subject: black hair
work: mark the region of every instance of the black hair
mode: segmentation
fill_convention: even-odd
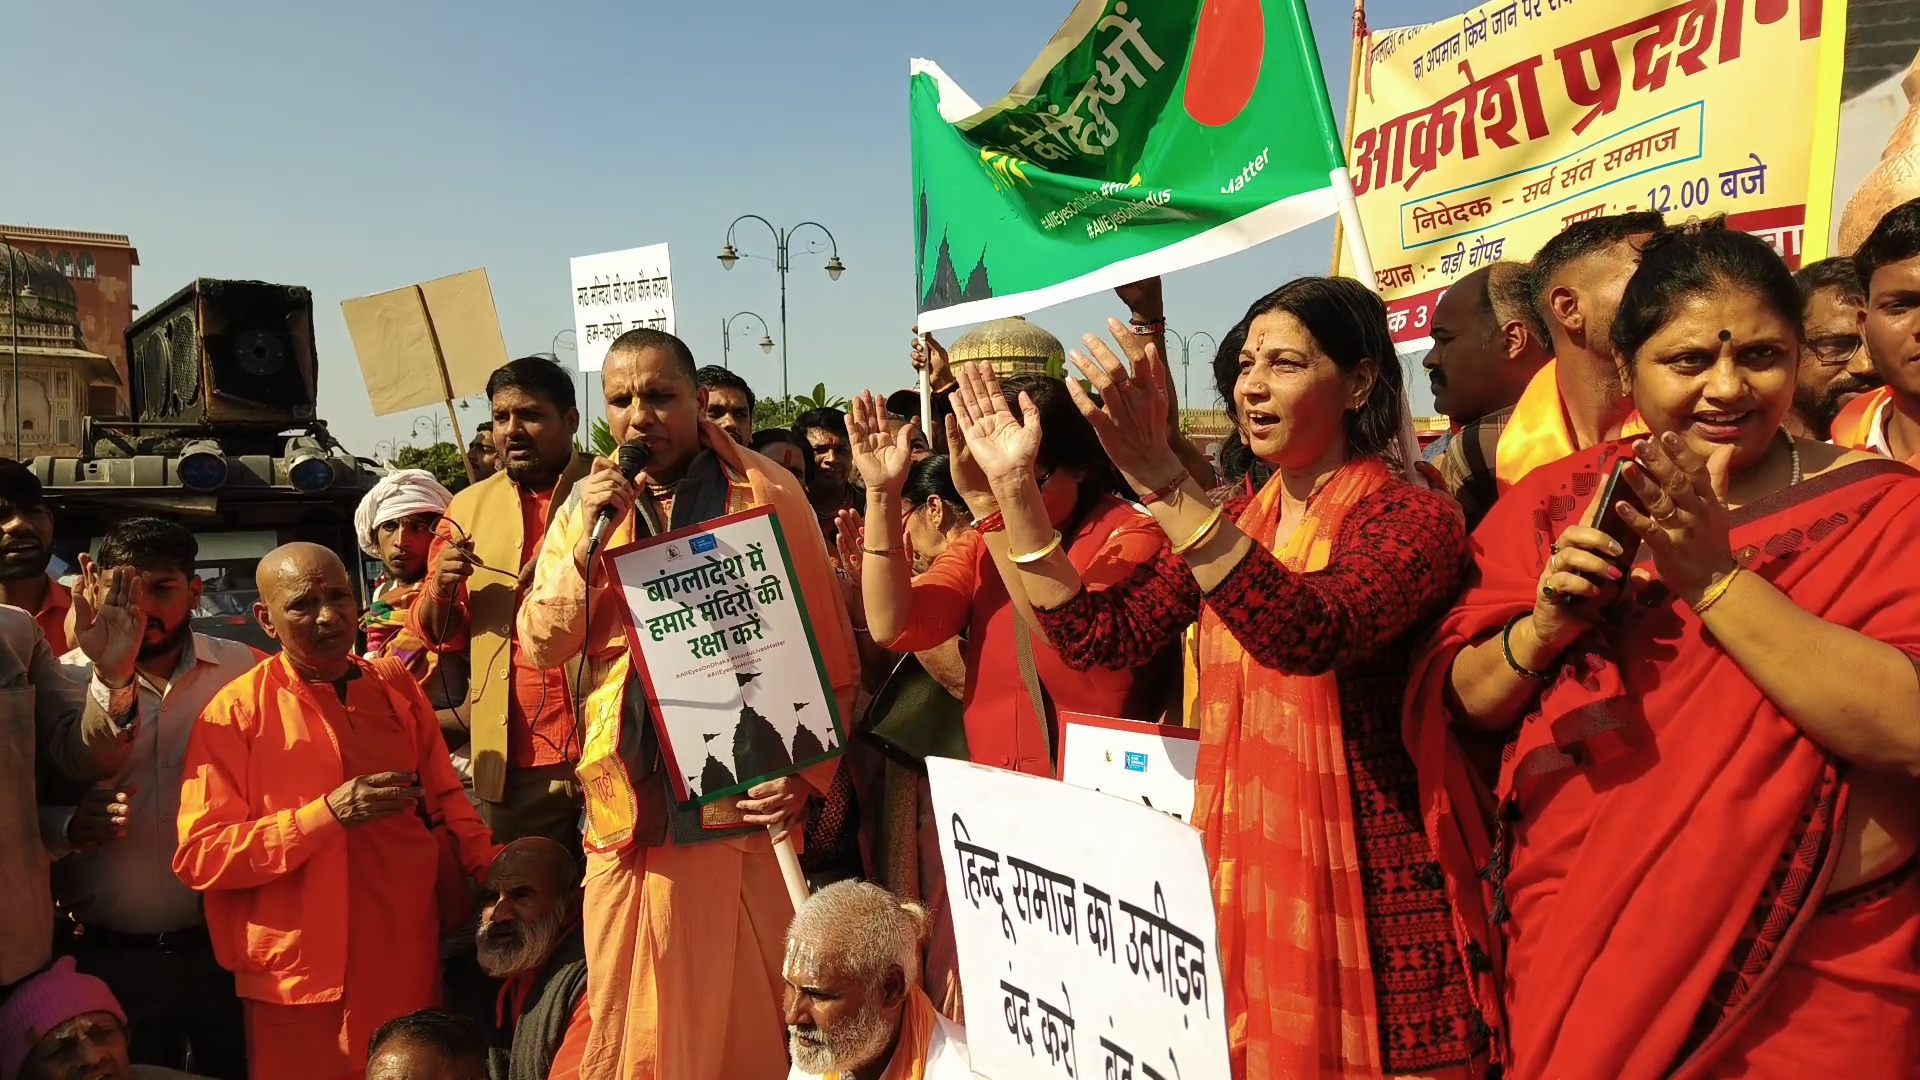
[[[1895,207],[1882,217],[1853,256],[1859,283],[1863,290],[1870,293],[1874,273],[1880,268],[1920,257],[1920,199],[1913,199]]]
[[[1343,374],[1352,372],[1363,360],[1372,359],[1378,375],[1372,390],[1360,409],[1345,414],[1345,427],[1349,454],[1356,456],[1379,455],[1400,466],[1398,444],[1403,419],[1402,365],[1391,338],[1385,305],[1376,294],[1354,279],[1338,277],[1304,277],[1293,280],[1256,301],[1227,338],[1244,340],[1255,318],[1282,311],[1301,321],[1318,346]],[[1215,387],[1223,399],[1231,403],[1239,374],[1240,348],[1229,352],[1223,347],[1214,360]]]
[[[789,430],[784,428],[756,428],[750,443],[751,448],[757,451],[776,443],[783,443],[789,445],[794,445],[794,441]]]
[[[494,426],[492,420],[486,420],[477,424],[474,430],[476,436],[491,432]]]
[[[1666,226],[1663,214],[1652,211],[1639,211],[1598,217],[1574,223],[1546,241],[1534,257],[1530,274],[1530,314],[1536,334],[1551,347],[1551,318],[1548,299],[1558,274],[1567,266],[1588,256],[1629,241],[1634,237],[1661,232]]]
[[[902,494],[903,500],[911,508],[918,509],[924,506],[931,497],[938,496],[957,513],[965,513],[966,506],[952,478],[950,457],[936,453],[911,466]]]
[[[485,1061],[488,1054],[488,1038],[477,1022],[467,1016],[426,1008],[389,1021],[379,1027],[369,1041],[367,1061],[370,1065],[381,1049],[390,1042],[399,1042],[432,1049],[451,1061]]]
[[[822,407],[805,412],[793,421],[790,429],[794,440],[804,446],[807,433],[813,430],[821,430],[838,435],[844,439],[849,438],[846,422],[846,415],[841,409],[830,407]]]
[[[757,404],[757,397],[749,384],[737,374],[722,366],[708,365],[698,369],[696,376],[697,385],[709,389],[732,389],[745,395],[750,414]]]
[[[696,362],[690,349],[683,340],[672,334],[646,327],[639,327],[627,331],[614,340],[608,351],[609,356],[616,354],[638,353],[650,349],[657,349],[667,353],[690,383],[699,385]]]
[[[1853,259],[1846,257],[1831,257],[1804,266],[1794,273],[1794,278],[1801,291],[1803,299],[1810,300],[1815,292],[1825,289],[1834,291],[1842,303],[1858,307],[1866,304],[1866,294]]]
[[[177,570],[188,578],[194,575],[198,559],[198,545],[194,532],[181,523],[155,517],[133,517],[116,522],[102,537],[95,560],[102,569],[130,568],[138,571]]]
[[[1792,273],[1770,244],[1747,232],[1726,228],[1724,215],[1661,230],[1644,246],[1639,267],[1626,286],[1611,329],[1612,345],[1622,358],[1633,358],[1644,344],[1672,319],[1678,307],[1685,299],[1728,286],[1754,294],[1791,324],[1797,337],[1802,331],[1804,301]]]
[[[571,373],[548,357],[536,355],[515,359],[495,370],[488,379],[486,390],[489,401],[503,390],[516,389],[552,403],[562,415],[577,407],[576,389]]]
[[[450,1061],[485,1061],[488,1054],[488,1039],[478,1023],[468,1017],[435,1009],[420,1009],[419,1013],[411,1013],[380,1025],[367,1044],[367,1065],[371,1065],[380,1048],[390,1042],[409,1043],[432,1049]]]
[[[1019,395],[1024,391],[1037,408],[1042,433],[1035,463],[1042,474],[1061,468],[1077,469],[1084,474],[1073,515],[1074,528],[1087,515],[1100,497],[1118,491],[1118,475],[1092,427],[1073,400],[1063,378],[1041,374],[1019,374],[1002,380],[1003,395],[1016,415],[1020,414]]]
[[[24,513],[41,509],[47,504],[42,483],[27,465],[13,458],[0,457],[0,500],[10,505],[15,513]]]

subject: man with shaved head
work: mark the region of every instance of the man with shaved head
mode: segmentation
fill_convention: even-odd
[[[517,620],[518,640],[531,662],[547,669],[578,662],[591,692],[579,711],[587,732],[579,773],[588,800],[584,844],[589,854],[583,923],[592,978],[587,989],[592,1024],[581,1075],[666,1080],[725,1080],[778,1076],[786,1064],[780,1015],[779,935],[793,914],[768,832],[797,829],[811,795],[829,790],[836,759],[704,805],[676,804],[662,752],[629,652],[619,594],[600,555],[641,537],[686,528],[758,506],[771,506],[783,531],[818,654],[844,714],[849,716],[860,668],[845,602],[804,490],[787,470],[740,444],[703,416],[706,395],[685,342],[659,331],[638,328],[616,339],[605,358],[602,379],[608,425],[615,442],[645,447],[646,467],[630,482],[611,461],[599,458],[555,513]],[[589,530],[604,509],[615,522],[601,549],[592,547]]]
[[[192,731],[186,753],[174,872],[203,895],[215,957],[232,972],[246,1011],[249,1073],[274,1080],[342,1080],[363,1075],[368,1040],[386,1022],[436,1003],[439,991],[438,870],[448,849],[469,878],[482,880],[497,851],[452,768],[433,708],[399,662],[356,657],[357,598],[340,556],[316,544],[289,544],[263,557],[255,576],[261,593],[253,615],[282,650],[230,684],[211,701]]]
[[[972,1080],[964,1029],[940,1016],[920,986],[920,951],[927,927],[926,911],[871,883],[850,881],[833,884],[806,900],[789,928],[784,965],[784,1010],[792,1062],[790,1080],[824,1076],[843,1080]]]
[[[1434,345],[1422,363],[1428,372],[1437,407],[1456,427],[1438,458],[1440,472],[1448,490],[1463,507],[1470,530],[1483,517],[1498,495],[1494,470],[1499,438],[1528,384],[1552,358],[1530,315],[1528,268],[1523,264],[1502,262],[1474,271],[1449,288],[1435,308],[1432,323]]]

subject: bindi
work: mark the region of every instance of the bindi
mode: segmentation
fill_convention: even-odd
[[[1733,335],[1729,329],[1722,329],[1718,335],[1719,340],[1724,343],[1730,341]]]

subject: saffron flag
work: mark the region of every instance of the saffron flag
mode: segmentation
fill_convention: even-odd
[[[1008,95],[983,110],[933,62],[912,60],[910,97],[919,326],[925,332],[1017,314],[1232,254],[1336,212],[1332,174],[1343,166],[1341,146],[1302,0],[1082,0]]]
[[[1600,5],[1560,0],[1494,0],[1428,25],[1372,33],[1358,67],[1350,165],[1360,215],[1395,340],[1406,350],[1429,346],[1431,311],[1448,285],[1492,261],[1530,259],[1547,239],[1579,220],[1632,211],[1660,211],[1673,223],[1725,213],[1729,225],[1766,238],[1792,266],[1822,257],[1828,232],[1846,0],[1621,0]]]

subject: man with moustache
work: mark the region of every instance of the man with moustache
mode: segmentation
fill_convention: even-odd
[[[72,958],[63,958],[22,985],[0,1004],[0,1078],[7,1080],[210,1080],[204,1076],[138,1062],[130,1055],[129,1015],[103,981],[76,971]]]
[[[706,418],[724,431],[739,445],[749,446],[753,444],[756,398],[749,384],[738,375],[723,367],[709,365],[698,369],[698,384],[707,391]]]
[[[1858,279],[1867,295],[1859,326],[1864,343],[1883,386],[1856,398],[1842,409],[1832,426],[1833,441],[1840,446],[1868,450],[1920,468],[1920,198],[1895,207],[1884,216],[1853,256]]]
[[[408,629],[408,616],[426,585],[429,553],[441,519],[453,496],[432,474],[423,470],[402,470],[383,477],[363,498],[355,513],[355,527],[362,552],[379,559],[384,567],[361,623],[368,659],[388,657],[398,661],[418,682],[436,710],[456,770],[470,789],[472,780],[471,757],[467,727],[469,682],[465,655],[438,651]]]
[[[340,556],[319,545],[295,543],[271,551],[258,565],[255,619],[282,650],[232,682],[206,706],[187,743],[173,870],[184,883],[203,894],[214,955],[234,975],[245,1013],[249,1074],[262,1080],[345,1080],[362,1076],[369,1039],[387,1021],[436,1003],[440,986],[438,874],[444,842],[467,877],[482,881],[497,851],[452,768],[432,708],[413,679],[392,660],[368,661],[354,655],[358,602]]]
[[[865,504],[865,495],[852,480],[852,458],[844,411],[824,406],[802,414],[792,425],[793,436],[806,452],[806,486],[808,499],[813,507],[821,533],[830,546],[838,532],[837,517],[842,510],[862,510]]]
[[[498,471],[498,453],[493,434],[493,425],[491,421],[484,421],[476,426],[474,435],[469,444],[467,455],[472,471],[472,482],[477,483],[490,477]]]
[[[786,1064],[779,1004],[780,934],[793,913],[767,830],[796,831],[810,795],[828,790],[837,759],[705,806],[677,805],[626,638],[619,593],[590,543],[592,524],[606,508],[614,521],[601,550],[614,550],[635,538],[687,527],[758,506],[771,506],[780,521],[819,656],[843,714],[850,714],[860,668],[844,600],[804,491],[787,470],[737,444],[702,416],[705,393],[696,383],[693,355],[678,337],[639,328],[613,342],[602,373],[608,425],[616,443],[641,442],[649,451],[646,469],[630,484],[611,460],[599,459],[553,518],[517,625],[531,662],[549,668],[586,660],[585,684],[595,688],[582,707],[587,747],[578,771],[588,795],[585,842],[589,854],[583,917],[589,967],[591,1033],[580,1072],[591,1080],[644,1076],[660,1080],[722,1080],[780,1075]]]
[[[1527,266],[1502,261],[1474,271],[1449,288],[1435,308],[1432,321],[1433,346],[1424,360],[1439,411],[1448,416],[1455,428],[1438,457],[1440,475],[1464,510],[1469,528],[1477,524],[1498,496],[1494,468],[1500,436],[1530,381],[1552,358],[1534,329],[1529,312]]]
[[[793,1065],[788,1080],[827,1076],[840,1080],[972,1080],[965,1029],[940,1015],[920,986],[920,949],[927,930],[927,913],[917,904],[903,904],[889,891],[867,882],[840,882],[821,890],[803,904],[789,928],[784,966],[784,1013]]]
[[[545,838],[526,838],[507,846],[491,868],[481,897],[481,917],[475,934],[479,967],[501,984],[491,1011],[489,1080],[579,1080],[581,1060],[591,1025],[586,999],[586,955],[580,920],[580,871],[568,850]]]
[[[71,649],[68,626],[73,593],[49,573],[55,528],[52,512],[45,501],[43,485],[26,464],[10,458],[0,458],[0,603],[30,612],[57,657]]]
[[[1825,441],[1831,438],[1834,420],[1848,403],[1882,383],[1862,339],[1860,322],[1867,299],[1852,259],[1838,256],[1805,266],[1794,274],[1805,302],[1803,351],[1800,358],[1794,404],[1785,424],[1793,436]]]
[[[201,710],[218,692],[264,658],[248,645],[194,633],[191,622],[203,589],[195,571],[199,547],[192,531],[177,522],[143,516],[118,522],[100,540],[97,556],[81,564],[136,576],[146,625],[137,652],[95,661],[78,647],[60,659],[66,675],[80,687],[97,677],[104,685],[134,687],[138,722],[125,764],[113,780],[84,793],[76,805],[43,809],[44,842],[55,859],[51,886],[65,916],[55,926],[60,950],[75,957],[81,972],[103,979],[128,1014],[132,1062],[178,1068],[191,1048],[196,1071],[221,1080],[245,1080],[246,1062],[242,1015],[232,976],[215,961],[199,897],[172,873],[184,751]]]
[[[428,555],[429,583],[409,612],[407,629],[435,650],[464,655],[470,672],[468,715],[473,793],[498,843],[526,836],[546,836],[569,846],[577,845],[581,799],[573,771],[581,749],[571,702],[577,666],[533,664],[515,635],[515,620],[554,507],[564,503],[593,460],[573,448],[580,420],[571,373],[543,356],[513,360],[491,374],[487,389],[504,470],[454,495]]]
[[[1610,439],[1645,433],[1645,427],[1633,409],[1622,362],[1615,354],[1609,333],[1625,286],[1638,266],[1640,247],[1665,224],[1659,212],[1632,212],[1576,222],[1544,244],[1532,261],[1530,311],[1536,337],[1548,347],[1553,359],[1541,367],[1517,402],[1498,441],[1495,468],[1497,487],[1503,492],[1535,468]]]

